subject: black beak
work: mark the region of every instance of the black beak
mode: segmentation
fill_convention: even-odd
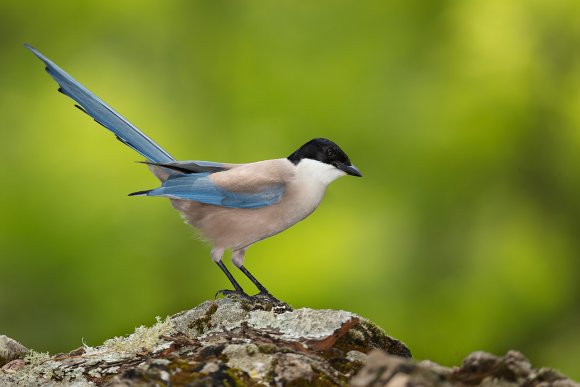
[[[347,174],[352,176],[361,177],[362,177],[362,175],[360,171],[353,165],[339,164],[337,168],[343,171]]]

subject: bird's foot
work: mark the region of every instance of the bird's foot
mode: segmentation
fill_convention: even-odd
[[[249,295],[243,291],[236,290],[222,289],[223,290],[218,290],[213,298],[217,299],[219,295],[221,295],[225,297],[240,298],[248,300],[252,300],[252,296]]]
[[[280,303],[281,301],[276,298],[270,293],[266,290],[266,291],[263,290],[253,296],[251,296],[257,299],[266,300],[267,300],[274,303]]]
[[[279,300],[276,298],[266,290],[262,290],[257,294],[251,297],[254,301],[258,303],[262,303],[266,302],[272,305],[272,310],[276,313],[282,313],[287,311],[291,311],[294,309],[290,305],[284,302]]]
[[[284,302],[279,300],[268,292],[261,292],[255,295],[251,296],[242,291],[234,290],[224,289],[216,292],[214,299],[217,298],[221,295],[228,298],[237,299],[241,301],[251,302],[251,309],[254,310],[258,309],[265,310],[271,310],[278,314],[293,310],[291,306]]]

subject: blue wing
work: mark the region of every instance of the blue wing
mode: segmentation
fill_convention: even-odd
[[[265,207],[275,204],[279,202],[284,192],[284,184],[274,184],[267,188],[259,192],[254,193],[229,191],[218,186],[209,179],[210,173],[195,173],[193,174],[178,174],[170,176],[163,184],[160,188],[136,193],[132,195],[160,196],[175,199],[181,199],[188,200],[230,208],[241,208],[248,209]]]
[[[161,167],[188,174],[193,173],[212,172],[211,173],[224,171],[230,169],[234,164],[226,164],[217,162],[205,161],[191,160],[186,161],[177,161],[169,163],[158,163],[144,162],[145,164],[158,166]]]
[[[138,152],[149,160],[158,163],[167,163],[175,161],[172,156],[118,113],[69,75],[55,64],[32,47],[26,44],[24,45],[45,63],[47,72],[60,86],[59,91],[76,101],[80,106],[82,110],[103,126],[113,132],[117,137],[121,141]]]

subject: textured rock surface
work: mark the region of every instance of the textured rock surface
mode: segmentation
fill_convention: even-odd
[[[83,347],[66,354],[51,356],[35,353],[22,360],[17,360],[5,365],[0,373],[0,384],[38,385],[42,384],[117,385],[169,384],[174,385],[264,385],[287,384],[310,385],[346,385],[348,381],[364,364],[368,351],[379,349],[398,356],[410,357],[410,352],[404,344],[387,336],[384,331],[362,317],[345,311],[301,309],[277,313],[269,302],[257,303],[227,298],[208,301],[191,310],[179,313],[149,328],[140,327],[130,336],[109,340],[99,347]]]
[[[130,336],[108,340],[100,347],[82,347],[67,354],[50,355],[32,352],[21,358],[26,351],[23,346],[16,359],[4,365],[0,371],[0,386],[71,385],[144,386],[211,386],[215,385],[242,386],[265,385],[322,386],[351,385],[355,387],[370,386],[402,387],[407,386],[535,386],[580,387],[580,385],[549,369],[534,369],[522,353],[511,351],[502,358],[478,351],[467,357],[460,367],[447,368],[428,361],[413,362],[407,347],[364,318],[345,311],[301,309],[283,312],[267,302],[259,303],[226,298],[206,302],[193,309],[179,313],[149,328],[139,327]]]
[[[499,357],[483,352],[474,352],[465,359],[460,367],[449,368],[427,361],[417,363],[379,351],[373,351],[368,355],[366,364],[350,382],[353,387],[369,387],[387,386],[391,387],[412,386],[503,386],[507,387],[514,386],[532,387],[533,386],[580,387],[580,384],[573,381],[553,370],[544,368],[534,369],[528,360],[520,353],[516,351],[509,351],[504,357]]]
[[[0,367],[13,360],[24,357],[29,351],[28,349],[18,342],[4,335],[0,335]]]

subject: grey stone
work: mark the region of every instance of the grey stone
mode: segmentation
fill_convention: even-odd
[[[205,302],[197,307],[159,321],[153,327],[138,327],[133,334],[108,340],[101,346],[76,348],[67,354],[51,355],[31,352],[22,359],[13,360],[0,370],[0,386],[89,386],[194,385],[198,386],[225,385],[267,385],[380,386],[401,387],[412,385],[431,386],[477,385],[494,386],[539,385],[545,386],[580,387],[576,383],[549,369],[534,369],[526,358],[514,350],[501,358],[479,351],[467,357],[461,366],[451,369],[426,361],[416,363],[410,360],[410,351],[403,343],[390,337],[378,326],[356,314],[338,310],[292,309],[286,305],[273,305],[266,300],[256,302],[228,297]],[[9,352],[22,357],[27,349]]]
[[[0,368],[6,364],[11,361],[17,359],[22,358],[30,351],[21,344],[15,340],[9,337],[4,335],[0,335]]]

